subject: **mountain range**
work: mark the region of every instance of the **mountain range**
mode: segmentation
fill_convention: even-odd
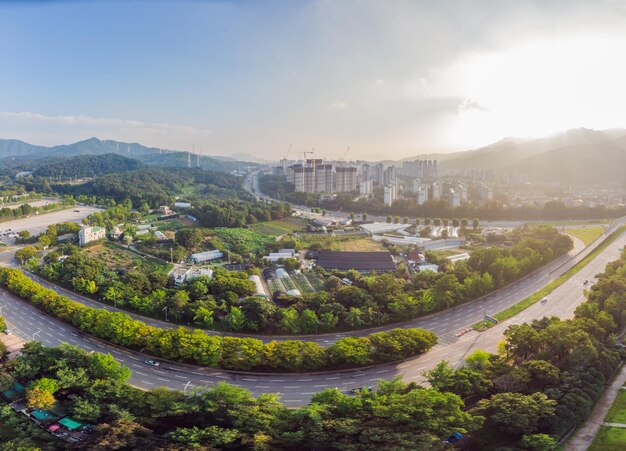
[[[257,163],[242,161],[234,158],[206,156],[183,151],[170,150],[147,147],[137,143],[127,143],[110,140],[101,140],[97,138],[92,138],[71,144],[48,147],[30,144],[19,140],[7,139],[0,139],[0,167],[20,167],[37,160],[50,159],[56,160],[78,156],[114,154],[138,160],[143,164],[174,167],[199,167],[212,170],[225,171],[240,170],[247,166],[257,166]]]
[[[479,169],[501,172],[524,174],[532,181],[552,181],[577,184],[614,183],[626,183],[626,129],[593,130],[580,128],[570,130],[539,139],[506,138],[488,146],[473,150],[448,154],[430,154],[427,158],[438,159],[442,170]],[[421,155],[410,159],[425,158]]]
[[[441,170],[479,169],[527,175],[530,181],[550,181],[579,184],[616,183],[626,183],[626,129],[595,130],[579,128],[536,139],[506,138],[487,146],[467,151],[444,154],[424,154],[402,160],[421,159],[438,159]],[[187,152],[147,147],[137,143],[129,143],[93,138],[71,144],[49,147],[34,145],[18,140],[0,140],[0,168],[19,168],[35,161],[50,158],[55,160],[83,155],[103,155],[111,153],[138,160],[143,164],[174,167],[198,166],[202,168],[228,172],[268,162],[245,152],[227,157],[199,155]],[[401,164],[401,162],[384,161],[388,164]]]

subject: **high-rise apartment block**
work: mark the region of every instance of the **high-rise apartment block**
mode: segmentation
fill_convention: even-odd
[[[423,185],[418,187],[417,192],[417,203],[418,205],[422,205],[427,201],[429,200],[429,186],[427,185]]]
[[[438,179],[438,175],[437,160],[415,160],[413,161],[404,161],[400,171],[400,175],[407,177],[415,178],[427,183],[434,182]]]
[[[366,195],[364,196],[372,195],[373,193],[373,181],[371,180],[367,180],[360,182],[359,189],[361,195]]]
[[[357,178],[357,168],[348,166],[339,166],[335,168],[335,192],[348,192],[355,191],[357,188],[356,182]]]
[[[320,159],[308,159],[304,162],[297,163],[287,167],[286,176],[288,181],[293,183],[296,192],[318,192],[322,193],[345,192],[355,191],[358,189],[357,180],[357,174],[358,168],[351,166],[335,166],[331,163],[326,163]]]
[[[394,184],[390,184],[384,187],[384,204],[390,207],[397,198],[397,187],[395,183]]]
[[[448,198],[449,206],[452,208],[459,207],[461,204],[461,193],[458,191],[453,190],[455,189],[450,189],[448,194]]]

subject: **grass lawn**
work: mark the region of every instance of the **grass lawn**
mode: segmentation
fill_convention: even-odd
[[[604,421],[606,422],[619,423],[626,424],[626,390],[619,390],[617,395],[612,406],[609,411]]]
[[[303,219],[297,218],[291,218],[289,219],[277,220],[257,223],[250,226],[252,230],[261,233],[274,236],[282,235],[299,231],[305,227],[306,223]]]
[[[567,229],[564,231],[568,234],[570,234],[580,239],[587,245],[588,245],[600,236],[604,231],[604,226],[588,226],[586,227]]]
[[[380,251],[385,250],[384,246],[380,243],[374,241],[361,235],[349,235],[311,234],[303,234],[300,239],[303,248],[307,248],[312,244],[318,243],[325,249],[336,251]]]
[[[626,447],[626,428],[621,428],[601,426],[599,431],[590,447],[589,446],[588,451],[623,451]]]
[[[368,238],[359,238],[351,240],[344,241],[340,241],[336,243],[336,247],[338,248],[334,250],[347,251],[367,252],[372,251],[384,251],[385,249],[382,243],[376,242]]]

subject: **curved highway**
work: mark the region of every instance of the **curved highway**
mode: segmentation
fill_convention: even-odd
[[[455,307],[401,323],[394,323],[373,328],[335,333],[312,335],[266,335],[224,332],[205,330],[208,335],[227,335],[257,338],[265,342],[297,339],[316,342],[321,345],[327,346],[346,336],[361,336],[398,327],[421,327],[429,329],[438,335],[441,340],[453,339],[457,333],[469,324],[473,324],[481,320],[485,314],[492,314],[504,309],[533,293],[565,272],[593,248],[585,249],[582,241],[574,239],[575,247],[569,254],[560,257],[531,274],[501,289],[483,297]],[[46,287],[54,290],[80,303],[96,308],[104,308],[111,311],[120,311],[128,314],[133,318],[159,328],[175,328],[181,325],[148,317],[132,312],[115,308],[83,296],[49,282],[35,275],[25,273],[31,278]],[[14,250],[0,254],[0,262],[12,263]]]
[[[344,391],[359,387],[375,385],[378,380],[400,375],[407,381],[422,381],[422,372],[443,359],[459,365],[465,356],[477,348],[495,351],[504,331],[510,324],[527,321],[549,315],[559,316],[563,318],[571,317],[577,305],[584,300],[583,280],[592,280],[596,274],[602,272],[607,263],[619,257],[619,251],[626,243],[626,233],[624,233],[577,274],[551,293],[549,302],[545,304],[538,303],[525,310],[515,317],[502,323],[483,333],[471,331],[460,338],[456,337],[457,327],[467,327],[483,316],[480,306],[496,309],[498,299],[509,299],[507,305],[526,296],[560,275],[591,250],[592,245],[568,262],[555,262],[542,270],[538,274],[507,287],[483,301],[471,303],[415,321],[415,324],[435,331],[440,330],[440,343],[427,354],[403,362],[353,370],[318,373],[286,373],[266,374],[240,373],[165,362],[158,369],[142,363],[147,356],[137,352],[121,349],[81,333],[72,327],[43,313],[5,290],[0,290],[0,309],[13,333],[25,339],[35,339],[47,346],[55,346],[65,342],[96,352],[109,352],[119,361],[132,370],[131,384],[147,389],[163,386],[178,389],[208,386],[223,381],[249,389],[256,395],[266,392],[276,392],[281,394],[283,402],[289,406],[299,406],[307,403],[312,394],[329,387],[337,387]]]

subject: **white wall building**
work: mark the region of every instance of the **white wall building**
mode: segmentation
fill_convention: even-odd
[[[96,226],[92,226],[88,227],[82,227],[78,234],[79,236],[79,245],[83,246],[91,242],[104,239],[106,236],[106,230],[104,227]]]
[[[417,204],[419,205],[423,205],[429,198],[429,190],[427,185],[418,187],[417,194]]]
[[[397,198],[397,188],[396,184],[391,184],[384,187],[384,204],[390,207]]]
[[[372,195],[373,191],[373,181],[371,180],[367,180],[360,182],[360,194],[363,195]]]
[[[221,258],[225,255],[221,251],[217,250],[212,250],[210,251],[202,252],[200,253],[192,254],[190,258],[194,263],[200,263]]]
[[[453,190],[455,189],[450,189],[449,191],[449,195],[448,199],[449,205],[452,208],[459,207],[461,204],[461,193],[458,191]]]

